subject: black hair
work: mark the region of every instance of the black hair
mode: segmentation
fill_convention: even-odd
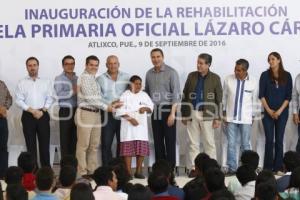
[[[151,172],[148,178],[148,185],[151,191],[155,194],[158,194],[167,191],[168,186],[168,182],[167,177],[162,171],[155,171]]]
[[[105,166],[103,166],[98,168],[94,171],[93,178],[95,182],[96,182],[97,186],[107,186],[109,181],[112,181],[113,179],[113,169],[111,167]]]
[[[159,171],[157,172],[162,172],[168,179],[168,181],[170,185],[174,185],[176,184],[175,180],[175,176],[170,163],[166,160],[162,159],[157,160],[154,164],[153,162],[152,168],[153,173],[154,172]]]
[[[266,183],[262,183],[258,184],[257,189],[256,187],[255,197],[259,200],[275,200],[277,195],[276,186],[268,182],[264,182]]]
[[[202,152],[203,153],[199,153],[196,157],[194,161],[195,167],[195,168],[199,170],[200,174],[201,172],[203,176],[203,166],[206,161],[210,159],[210,158],[207,154]]]
[[[274,175],[272,171],[268,170],[262,170],[257,176],[255,186],[255,195],[256,193],[258,188],[258,184],[259,185],[263,183],[266,183],[272,185],[276,188],[277,187],[277,183]]]
[[[223,189],[225,189],[225,176],[223,172],[218,168],[209,168],[204,174],[205,181],[207,188],[209,192],[214,192]]]
[[[84,183],[76,183],[72,188],[70,194],[70,200],[95,200],[92,189],[88,184]]]
[[[63,66],[66,59],[70,59],[74,60],[74,64],[75,62],[75,58],[74,57],[70,55],[67,55],[63,57],[62,62],[62,64]]]
[[[26,173],[32,173],[36,168],[36,162],[34,156],[29,152],[23,152],[19,155],[18,160],[18,167],[22,168],[25,174]]]
[[[199,55],[198,58],[198,59],[202,59],[206,62],[204,63],[208,65],[211,66],[212,60],[212,56],[211,55],[206,53],[203,53]]]
[[[290,151],[289,151],[284,154],[283,161],[285,168],[287,172],[292,172],[296,167],[300,166],[300,160],[299,156],[300,157],[298,152]]]
[[[128,196],[128,200],[151,200],[153,195],[152,194],[150,190],[148,190],[150,189],[141,184],[136,184],[134,185],[133,185],[131,189],[129,191]]]
[[[14,166],[10,166],[12,167],[9,167],[6,171],[4,179],[7,185],[12,184],[20,184],[22,183],[23,171],[20,167]]]
[[[158,48],[155,48],[151,50],[150,54],[151,56],[153,52],[161,52],[159,53],[163,56],[161,57],[164,57],[164,53],[163,53],[162,49]]]
[[[28,63],[30,60],[34,60],[38,63],[36,64],[39,65],[39,61],[36,57],[30,56],[32,57],[27,58],[25,64],[26,62],[26,67]]]
[[[298,167],[296,168],[292,171],[290,179],[289,188],[295,188],[300,189],[300,167]]]
[[[94,55],[91,55],[87,57],[86,60],[86,65],[88,65],[91,60],[94,60],[98,62],[99,64],[99,58],[98,57]]]
[[[73,186],[71,185],[75,182],[77,173],[75,168],[71,166],[65,166],[60,169],[59,180],[62,186],[64,187],[68,187]]]
[[[202,173],[205,174],[207,170],[212,169],[210,168],[214,168],[221,169],[220,165],[218,163],[215,159],[209,158],[210,159],[206,159],[202,166]]]
[[[258,184],[267,182],[272,184],[275,185],[276,185],[276,180],[274,175],[272,171],[268,170],[263,170],[257,175],[256,180],[256,185],[258,185]]]
[[[25,189],[21,184],[9,184],[8,186],[7,184],[6,191],[6,200],[28,200],[28,193]]]
[[[252,181],[256,180],[256,174],[255,170],[252,166],[248,165],[243,165],[241,166],[237,169],[236,176],[239,181],[241,184],[243,186],[249,182]]]
[[[131,77],[129,80],[132,84],[133,83],[137,80],[140,80],[142,82],[141,76],[140,78],[138,75],[134,75],[132,76]]]
[[[118,183],[117,190],[122,190],[124,192],[128,183],[130,179],[130,174],[127,172],[125,163],[123,159],[121,158],[115,158],[108,163],[112,168],[115,173],[118,180]]]
[[[240,59],[236,61],[236,65],[242,65],[244,69],[245,68],[247,71],[249,67],[249,62],[245,59]]]
[[[54,174],[53,170],[49,167],[43,167],[39,169],[36,174],[36,182],[37,188],[41,191],[45,191],[50,190],[53,184],[54,180]]]
[[[257,152],[250,150],[246,150],[242,152],[241,159],[242,165],[249,165],[253,167],[255,169],[257,169],[259,162],[259,154],[258,156]]]

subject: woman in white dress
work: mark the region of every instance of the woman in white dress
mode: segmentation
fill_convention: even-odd
[[[153,103],[150,97],[143,91],[141,91],[142,85],[142,79],[138,76],[135,75],[130,78],[130,89],[125,91],[120,97],[120,101],[123,102],[123,106],[117,109],[116,116],[121,117],[120,144],[120,156],[123,156],[125,161],[127,170],[130,175],[131,173],[131,163],[132,157],[136,157],[136,171],[134,174],[134,178],[145,178],[142,172],[142,166],[144,157],[149,155],[149,146],[147,118],[147,114],[152,112],[153,108]]]

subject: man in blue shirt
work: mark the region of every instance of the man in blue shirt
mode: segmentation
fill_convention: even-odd
[[[56,94],[56,98],[58,99],[58,103],[60,108],[59,113],[60,122],[59,120],[60,130],[60,140],[61,156],[63,157],[66,155],[74,155],[75,157],[76,149],[77,138],[76,131],[76,126],[74,121],[74,117],[77,105],[77,81],[78,77],[76,75],[74,71],[75,64],[75,60],[72,56],[68,55],[62,59],[63,72],[55,78],[55,82],[54,87]]]
[[[106,66],[108,71],[104,73],[97,78],[97,81],[100,87],[100,91],[102,99],[108,105],[119,100],[119,98],[123,92],[127,89],[129,80],[129,74],[126,73],[119,70],[120,64],[117,56],[111,55],[107,57]],[[120,119],[115,119],[112,113],[105,111],[101,111],[101,118],[103,126],[102,125],[101,136],[102,163],[103,165],[107,165],[112,158],[112,153],[111,149],[113,140],[115,135],[117,139],[117,156],[119,156],[120,132]]]

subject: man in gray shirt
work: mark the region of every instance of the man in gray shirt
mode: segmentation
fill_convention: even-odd
[[[154,67],[149,70],[146,75],[145,87],[145,91],[148,93],[155,105],[155,107],[151,118],[152,122],[153,138],[154,138],[155,156],[156,160],[165,159],[174,167],[176,163],[176,123],[175,121],[177,105],[180,100],[180,88],[179,77],[177,71],[164,63],[164,55],[162,50],[158,48],[152,50],[150,56]]]

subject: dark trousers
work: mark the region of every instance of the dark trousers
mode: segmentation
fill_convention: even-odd
[[[298,125],[298,140],[296,148],[296,150],[299,154],[300,152],[300,125]],[[300,118],[300,111],[298,115],[299,115]]]
[[[119,149],[120,143],[120,120],[114,118],[112,114],[113,113],[101,111],[101,119],[102,123],[101,136],[101,140],[102,160],[102,165],[107,167],[108,163],[112,160],[112,153],[111,149],[114,138],[116,135],[117,141],[117,150],[116,154],[118,158],[119,154],[120,151]]]
[[[77,108],[71,108],[67,107],[65,108],[61,107],[59,110],[59,114],[60,122],[59,120],[60,132],[60,143],[61,155],[62,159],[65,155],[71,155],[75,156],[76,152],[77,135],[75,122],[74,121],[74,117],[76,109]]]
[[[27,150],[28,151],[33,155],[36,161],[37,161],[37,146],[36,137],[38,138],[39,146],[40,160],[41,166],[50,166],[50,154],[49,150],[50,142],[50,123],[49,125],[50,118],[48,112],[43,112],[43,116],[39,119],[35,119],[31,113],[24,111],[23,110],[22,118],[21,118],[23,129]]]
[[[151,117],[152,126],[154,143],[155,153],[155,158],[156,160],[163,159],[167,160],[171,165],[174,168],[176,164],[176,121],[173,126],[169,127],[167,124],[167,120],[171,110],[171,106],[167,105],[169,106],[155,106],[155,108]]]
[[[264,113],[264,117],[262,120],[264,128],[265,134],[265,148],[264,167],[266,169],[275,171],[282,170],[283,166],[283,142],[285,129],[288,117],[288,111],[287,109],[282,112],[282,113],[277,120],[272,119],[267,113]],[[275,156],[273,152],[274,140],[274,133],[275,135]]]
[[[8,155],[7,148],[8,134],[8,130],[7,119],[2,117],[0,117],[0,178],[3,178],[5,174],[5,172],[8,167]]]

